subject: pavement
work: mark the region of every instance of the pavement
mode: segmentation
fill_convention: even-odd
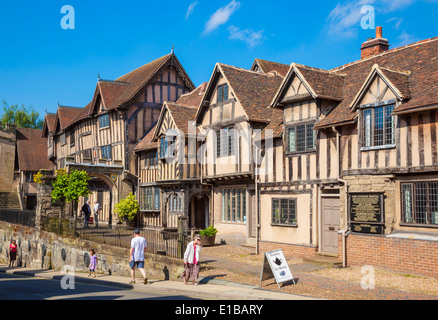
[[[91,284],[129,289],[134,289],[138,291],[153,292],[172,295],[179,295],[208,300],[316,300],[310,297],[273,291],[254,286],[233,282],[212,279],[200,278],[199,285],[186,285],[181,281],[159,280],[149,279],[148,284],[144,285],[141,280],[141,276],[136,278],[138,284],[129,285],[130,278],[121,276],[111,275],[97,274],[95,278],[88,277],[88,273],[81,273],[75,272],[74,277],[76,283]],[[60,281],[67,274],[60,271],[39,269],[23,268],[19,267],[9,268],[5,265],[0,265],[0,273],[12,274]]]

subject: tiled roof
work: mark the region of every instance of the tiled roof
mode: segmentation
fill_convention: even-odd
[[[289,65],[271,61],[256,58],[253,65],[257,64],[264,73],[268,73],[274,71],[275,71],[284,78],[288,72],[290,67]]]
[[[150,81],[151,81],[158,71],[168,62],[173,59],[174,63],[178,65],[185,74],[186,81],[189,88],[194,89],[195,87],[179,62],[176,56],[172,53],[155,60],[117,79],[116,81],[129,83],[129,85],[119,96],[115,101],[112,108],[122,105],[130,100]]]
[[[296,68],[301,74],[304,78],[306,82],[310,85],[311,89],[317,97],[332,100],[342,100],[342,92],[344,80],[344,76],[342,74],[338,74],[324,70],[297,64],[293,64]]]
[[[385,75],[393,81],[395,86],[405,95],[409,95],[408,100],[394,109],[394,113],[400,112],[415,111],[427,106],[438,104],[438,37],[397,48],[392,49],[368,58],[351,63],[332,70],[330,71],[346,75],[343,88],[343,101],[329,114],[318,122],[315,127],[318,128],[348,123],[355,120],[356,112],[349,107],[375,64],[379,65]]]
[[[54,133],[55,132],[55,128],[56,114],[54,113],[47,113],[45,116],[43,126],[42,135],[46,135],[50,133]]]
[[[176,126],[178,130],[187,135],[188,133],[189,121],[195,121],[195,119],[196,113],[198,108],[196,107],[183,106],[175,103],[172,103],[166,102],[166,105],[171,114]]]
[[[67,128],[70,124],[72,124],[75,118],[81,113],[82,109],[83,108],[74,107],[62,106],[58,106],[55,122],[55,130],[57,129],[58,123],[59,125],[59,130],[62,131]]]
[[[133,150],[135,152],[137,152],[147,150],[157,149],[157,144],[154,140],[153,142],[154,131],[155,132],[156,125],[152,127],[148,132],[136,145]]]
[[[47,138],[42,138],[42,130],[38,129],[22,128],[17,128],[17,143],[17,154],[19,170],[24,171],[38,171],[41,169],[49,169],[52,167],[52,163],[48,160],[47,155],[48,150],[47,145]]]
[[[268,108],[283,79],[281,76],[277,75],[260,73],[222,64],[218,64],[219,67],[223,75],[227,80],[238,101],[239,101],[247,115],[249,121],[269,123],[272,119],[272,108]]]
[[[185,106],[198,107],[200,104],[204,95],[207,84],[207,82],[204,82],[194,90],[192,92],[181,95],[177,101],[175,103],[179,105]]]

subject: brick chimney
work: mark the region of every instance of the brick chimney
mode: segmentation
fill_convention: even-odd
[[[388,50],[390,45],[389,44],[387,39],[382,38],[382,27],[376,27],[376,38],[371,38],[362,44],[361,49],[361,59],[367,58],[374,55],[381,53]]]

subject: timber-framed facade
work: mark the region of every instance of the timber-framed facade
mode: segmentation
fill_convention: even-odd
[[[53,132],[53,150],[48,157],[59,166],[64,157],[66,166],[86,168],[98,178],[115,179],[110,189],[118,194],[110,205],[114,205],[127,190],[136,192],[141,208],[140,222],[143,227],[175,230],[183,225],[183,232],[214,225],[219,231],[218,238],[227,242],[252,246],[259,252],[280,248],[289,256],[300,257],[317,254],[335,256],[345,264],[368,264],[436,276],[438,259],[438,150],[437,145],[438,37],[390,50],[388,42],[378,34],[363,45],[360,60],[331,70],[325,70],[293,63],[289,65],[256,59],[249,70],[217,63],[208,82],[195,88],[178,63],[173,74],[167,61],[173,57],[162,58],[163,68],[158,66],[136,94],[126,95],[124,87],[136,77],[125,76],[113,82],[99,81],[93,101],[70,122],[62,120],[62,107],[58,111],[58,121]],[[174,86],[181,94],[168,94]],[[84,147],[72,150],[71,134],[75,145]],[[167,90],[156,89],[170,83]],[[104,147],[110,145],[111,158]],[[67,141],[66,151],[61,141]],[[107,126],[117,129],[105,131]]]

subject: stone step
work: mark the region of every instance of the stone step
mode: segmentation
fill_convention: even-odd
[[[21,209],[20,206],[19,196],[18,196],[17,192],[0,192],[0,208],[15,209]]]

